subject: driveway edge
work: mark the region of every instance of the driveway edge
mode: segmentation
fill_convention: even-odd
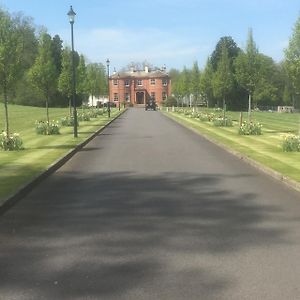
[[[182,123],[172,116],[166,113],[163,112],[161,113],[169,119],[203,137],[210,142],[216,145],[231,154],[244,161],[248,164],[254,167],[262,172],[283,183],[287,186],[299,192],[300,192],[300,183],[264,165],[246,156],[239,152],[234,150],[227,146],[217,141],[205,134],[193,128],[186,125],[186,124]]]
[[[80,150],[86,145],[107,127],[124,113],[128,110],[125,109],[115,118],[111,120],[105,125],[98,130],[82,142],[68,152],[62,157],[57,160],[50,165],[49,165],[47,169],[35,177],[29,182],[20,187],[15,193],[7,198],[3,202],[0,206],[0,215],[4,214],[6,211],[12,207],[20,200],[25,196],[37,185],[57,170],[62,166],[69,160]]]

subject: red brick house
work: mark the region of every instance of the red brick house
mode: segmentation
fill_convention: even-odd
[[[114,74],[110,76],[109,81],[110,101],[116,104],[117,106],[124,103],[129,104],[136,106],[145,106],[146,101],[150,99],[154,99],[156,101],[157,105],[161,105],[162,101],[166,100],[171,93],[171,80],[165,68],[157,70],[151,70],[146,66],[143,71],[136,71],[132,67],[130,71],[120,72],[114,72]]]

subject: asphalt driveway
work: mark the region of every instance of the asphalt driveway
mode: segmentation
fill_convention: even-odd
[[[44,181],[27,196],[0,217],[0,299],[71,299],[160,299],[164,300],[191,299],[300,299],[300,194],[257,170],[199,136],[168,119],[158,112],[139,109],[130,109],[101,133],[65,165]]]

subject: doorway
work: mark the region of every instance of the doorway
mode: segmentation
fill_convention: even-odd
[[[137,92],[136,95],[136,103],[139,104],[144,104],[144,92]]]

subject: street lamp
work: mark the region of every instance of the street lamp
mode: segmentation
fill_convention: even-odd
[[[108,85],[108,100],[107,104],[108,112],[108,116],[110,119],[110,94],[109,79],[109,66],[110,62],[108,58],[107,58],[106,62],[107,66],[107,79],[108,83],[107,81]]]
[[[75,16],[76,14],[73,9],[71,5],[70,8],[70,9],[67,15],[69,16],[69,21],[71,25],[71,33],[72,53],[72,91],[73,109],[74,133],[74,137],[77,138],[78,137],[77,124],[77,119],[76,100],[76,87],[75,72],[74,53],[74,46],[73,29],[73,25],[75,20]]]

